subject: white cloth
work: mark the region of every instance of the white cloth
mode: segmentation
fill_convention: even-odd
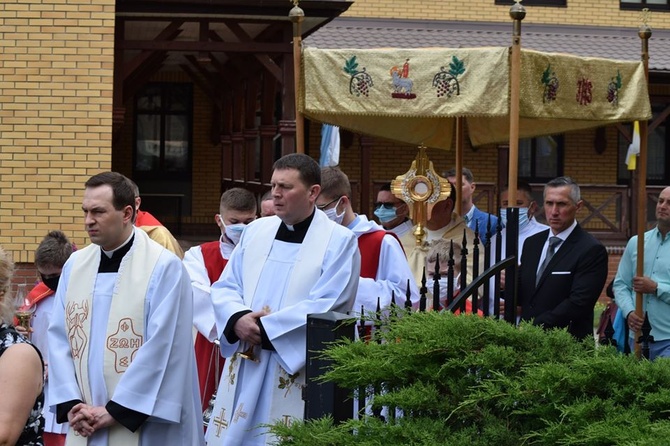
[[[418,304],[420,296],[404,252],[399,241],[390,234],[386,234],[382,241],[376,278],[360,278],[355,303],[353,308],[354,312],[360,312],[362,305],[365,312],[374,311],[377,306],[377,300],[379,296],[381,308],[386,308],[391,304],[391,292],[395,293],[396,304],[403,308],[406,298],[406,291],[409,278],[412,304]],[[357,215],[355,219],[348,227],[355,234],[357,238],[364,234],[385,229],[373,221],[368,220],[365,215]]]
[[[546,230],[550,227],[539,222],[534,218],[530,218],[528,224],[523,229],[519,231],[518,238],[518,252],[517,263],[520,264],[520,257],[523,250],[523,246],[527,238],[533,235]],[[495,275],[490,279],[489,286],[489,292],[491,297],[489,302],[489,314],[493,315],[494,305]],[[496,263],[495,253],[497,244],[495,235],[491,237],[490,251],[491,265]],[[501,246],[501,260],[506,258],[506,227],[501,232],[501,237],[502,241]]]
[[[37,303],[31,326],[33,332],[31,336],[31,341],[40,351],[48,370],[49,361],[47,332],[52,312],[54,301],[54,294],[43,298]],[[45,432],[60,434],[65,434],[68,430],[68,423],[57,423],[55,414],[49,410],[48,390],[50,381],[48,375],[44,385],[44,391],[45,399],[43,415],[45,420],[44,428]]]
[[[286,404],[277,415],[276,392],[278,380],[291,377],[304,378],[306,355],[306,315],[333,311],[346,312],[352,308],[360,272],[360,256],[354,234],[345,228],[332,222],[321,212],[316,212],[302,244],[288,243],[274,239],[281,220],[275,216],[256,220],[248,225],[221,278],[212,287],[212,297],[223,356],[229,357],[247,347],[239,342],[229,343],[223,333],[229,319],[240,311],[270,309],[270,314],[262,318],[263,327],[277,352],[257,349],[258,363],[244,360],[235,355],[229,360],[217,392],[217,403],[207,432],[209,445],[244,446],[271,444],[276,439],[270,435],[263,435],[266,429],[258,427],[260,423],[271,423],[282,418],[282,414],[296,414],[301,417],[305,406],[300,397],[300,384],[283,386],[286,397],[295,397],[292,404]],[[230,369],[236,362],[240,364],[235,377],[236,385],[230,385]],[[222,406],[227,399],[233,404],[225,410]],[[315,256],[322,258],[317,264],[314,260]],[[316,254],[322,246],[325,251]]]
[[[204,445],[193,349],[191,339],[192,315],[192,295],[188,276],[178,257],[164,249],[152,273],[145,301],[145,325],[144,342],[117,386],[113,396],[107,395],[103,375],[103,355],[109,311],[118,273],[99,273],[96,279],[91,320],[90,348],[88,362],[93,401],[87,403],[97,406],[104,406],[111,400],[124,407],[149,415],[141,429],[140,444],[168,446]],[[64,266],[53,308],[53,317],[48,333],[50,339],[49,356],[60,359],[50,365],[49,401],[54,411],[57,404],[82,399],[76,380],[66,325],[65,302],[66,291],[70,285],[72,265],[80,251],[76,251]],[[88,446],[107,446],[107,430],[103,429],[89,438]],[[135,244],[126,255],[132,254]]]
[[[408,219],[403,222],[397,226],[389,230],[393,232],[400,238],[413,229],[414,225],[412,221]],[[407,246],[403,248],[407,249]],[[412,246],[408,247],[411,248]]]
[[[186,252],[183,259],[183,263],[189,275],[193,291],[193,324],[197,331],[205,337],[208,341],[213,342],[217,337],[215,323],[214,310],[211,299],[211,285],[209,277],[202,253],[202,249],[199,245],[191,248]],[[235,246],[222,237],[219,239],[219,245],[222,258],[229,259],[232,252]]]

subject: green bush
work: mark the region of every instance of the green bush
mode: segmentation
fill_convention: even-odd
[[[593,342],[578,342],[563,330],[545,331],[526,323],[516,328],[504,322],[475,316],[455,316],[449,313],[418,313],[392,320],[378,336],[382,343],[339,342],[322,354],[335,364],[322,378],[349,388],[384,388],[384,393],[374,398],[373,407],[389,406],[401,409],[404,415],[386,423],[373,417],[350,421],[337,425],[329,418],[293,424],[289,427],[279,424],[270,426],[282,446],[452,445],[512,446],[525,445],[670,445],[670,363],[662,359],[652,363],[621,355],[609,347],[596,348]]]

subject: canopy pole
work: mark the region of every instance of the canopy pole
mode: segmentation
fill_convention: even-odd
[[[296,143],[296,153],[304,153],[304,118],[299,108],[301,85],[300,86],[301,66],[301,45],[302,41],[301,34],[301,24],[304,20],[304,11],[298,6],[299,0],[292,0],[294,6],[289,13],[289,17],[293,24],[293,57],[294,75],[295,117],[296,133],[295,137]]]
[[[521,22],[525,17],[526,13],[525,9],[520,3],[521,0],[515,0],[516,3],[510,8],[510,16],[513,20],[513,34],[511,52],[510,75],[510,122],[508,170],[508,203],[512,206],[516,206],[517,200],[516,196],[517,190],[518,166],[519,128],[521,58]]]
[[[464,133],[463,118],[459,116],[460,117],[456,117],[456,147],[455,174],[456,184],[455,184],[457,200],[456,201],[454,210],[459,216],[463,216],[462,199],[462,195],[463,177],[462,173],[463,167]]]
[[[640,149],[637,172],[638,180],[637,239],[637,254],[636,276],[644,277],[644,235],[647,225],[647,214],[646,210],[647,200],[646,185],[647,161],[648,122],[646,119],[639,122],[640,138]],[[641,58],[643,65],[646,82],[648,83],[649,77],[649,50],[648,43],[652,33],[651,29],[647,23],[649,16],[649,10],[645,7],[642,12],[642,24],[638,30],[638,34],[641,40]],[[644,318],[643,309],[643,296],[641,292],[636,292],[635,311],[639,317]],[[639,340],[642,334],[639,329],[635,335],[635,354],[638,359],[641,357],[641,347]]]

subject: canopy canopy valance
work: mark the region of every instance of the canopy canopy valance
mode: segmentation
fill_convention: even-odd
[[[416,145],[446,149],[452,148],[455,117],[465,117],[472,145],[509,142],[510,112],[510,49],[502,48],[447,49],[350,49],[326,50],[307,48],[303,49],[300,109],[307,117],[362,133]],[[547,135],[623,122],[650,119],[651,113],[647,84],[642,62],[612,60],[521,50],[520,117],[519,134],[521,138]]]

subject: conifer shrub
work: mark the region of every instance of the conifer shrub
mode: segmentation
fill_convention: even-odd
[[[619,354],[611,347],[596,347],[593,341],[578,342],[563,330],[546,331],[525,323],[517,328],[502,321],[468,315],[456,316],[450,313],[426,312],[391,318],[376,335],[381,342],[338,342],[322,353],[335,364],[323,375],[322,380],[336,382],[347,388],[384,389],[373,398],[372,408],[398,408],[387,412],[403,414],[384,421],[372,416],[335,425],[330,418],[269,426],[282,446],[330,446],[449,445],[453,446],[586,445],[604,445],[649,446],[670,444],[670,363],[664,359],[650,362]]]

